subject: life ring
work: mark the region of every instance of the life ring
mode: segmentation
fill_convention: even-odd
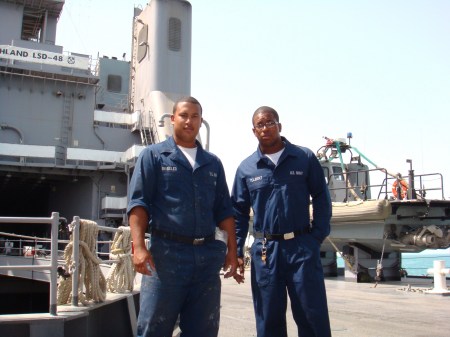
[[[398,199],[398,192],[397,188],[399,183],[400,183],[401,195],[401,199],[405,199],[407,195],[408,185],[405,180],[397,180],[393,183],[392,188],[392,192],[394,197]]]

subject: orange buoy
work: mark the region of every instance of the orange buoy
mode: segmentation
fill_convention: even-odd
[[[399,199],[398,196],[398,190],[397,188],[399,183],[400,185],[401,199],[405,199],[407,195],[408,185],[405,180],[396,180],[393,184],[392,188],[392,192],[395,198]]]

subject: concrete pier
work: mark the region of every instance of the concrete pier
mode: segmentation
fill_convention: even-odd
[[[381,282],[380,284],[348,282],[342,277],[326,278],[326,284],[332,337],[448,337],[450,329],[450,297],[439,294],[431,294],[427,291],[433,288],[433,279],[404,278],[400,281]],[[104,337],[132,337],[135,323],[135,313],[138,309],[138,293],[132,297],[128,294],[109,294],[105,303],[74,307],[67,305],[58,307],[58,317],[47,314],[11,315],[0,315],[0,336],[23,337]],[[238,285],[233,279],[223,279],[221,317],[219,337],[255,337],[256,333],[250,284],[250,273],[246,271],[246,283]],[[287,329],[289,337],[299,336],[288,303],[287,314]],[[449,280],[445,280],[445,287],[449,286]]]
[[[423,279],[405,278],[400,281],[378,283],[362,283],[346,282],[343,277],[326,279],[326,284],[331,328],[333,337],[397,337],[401,336],[416,337],[449,337],[450,325],[450,296],[424,294],[426,290],[433,288],[433,279]],[[245,283],[239,285],[232,279],[223,280],[221,320],[219,337],[251,337],[256,336],[255,323],[250,285],[250,275],[247,271]],[[298,336],[297,329],[292,317],[288,302],[288,310],[287,317],[289,337]]]

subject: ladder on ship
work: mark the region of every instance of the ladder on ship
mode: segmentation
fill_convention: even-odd
[[[73,108],[73,94],[68,94],[61,92],[61,94],[63,97],[63,111],[61,121],[60,144],[56,148],[56,154],[55,152],[56,160],[56,165],[64,165],[65,163],[67,148],[69,146],[69,142],[71,137],[72,130]]]
[[[156,125],[152,111],[151,110],[147,113],[140,114],[139,119],[139,128],[141,139],[142,145],[145,146],[152,144],[158,143],[160,140],[157,132]]]

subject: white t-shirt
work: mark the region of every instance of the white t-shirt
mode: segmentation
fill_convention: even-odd
[[[280,157],[283,152],[285,148],[284,148],[279,151],[275,153],[271,154],[265,154],[265,156],[269,158],[276,166],[278,162]]]
[[[196,155],[197,153],[197,147],[192,148],[188,148],[184,147],[178,145],[179,148],[188,160],[192,167],[193,168],[194,168]]]

